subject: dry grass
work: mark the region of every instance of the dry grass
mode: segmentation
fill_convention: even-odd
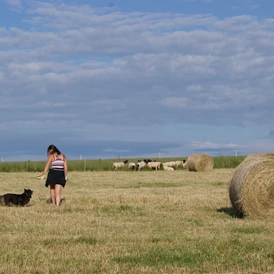
[[[0,173],[0,194],[11,192],[21,193],[24,188],[32,188],[34,192],[33,198],[28,206],[21,208],[0,207],[0,273],[112,273],[259,273],[274,273],[274,255],[272,244],[274,233],[274,222],[270,220],[237,219],[233,214],[228,195],[228,183],[233,173],[232,169],[216,169],[210,172],[194,173],[180,170],[173,172],[158,171],[124,172],[70,172],[67,185],[63,192],[65,200],[60,208],[47,205],[48,191],[44,186],[44,181],[37,180],[34,173]]]

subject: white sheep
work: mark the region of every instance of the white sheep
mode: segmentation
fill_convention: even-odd
[[[161,162],[148,162],[147,165],[149,167],[152,169],[156,170],[160,170],[160,168]]]
[[[174,171],[174,168],[166,165],[164,163],[163,165],[163,169],[167,171]]]
[[[172,161],[168,162],[163,163],[163,165],[167,165],[165,166],[176,168],[177,167],[176,162],[177,161]]]
[[[137,167],[136,169],[139,171],[140,170],[146,166],[147,164],[147,162],[138,160]]]
[[[115,171],[117,168],[125,167],[127,165],[128,161],[129,160],[126,160],[122,162],[117,162],[113,163],[112,167]]]
[[[134,170],[136,166],[136,164],[132,162],[128,163],[128,168],[132,170]]]
[[[175,161],[176,167],[180,166],[184,163],[182,161]]]

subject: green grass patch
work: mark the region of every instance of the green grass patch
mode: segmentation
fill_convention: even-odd
[[[222,186],[228,182],[216,182],[209,184],[212,186],[216,186],[219,187],[217,186]]]
[[[238,228],[233,228],[232,231],[233,233],[246,234],[259,234],[265,232],[265,230],[260,227],[236,227]]]
[[[120,205],[116,205],[104,206],[98,207],[98,210],[101,212],[111,214],[117,214],[124,213],[133,214],[137,214],[139,215],[144,210],[140,207],[133,206],[131,205],[124,204]]]
[[[162,182],[139,182],[141,183],[137,183],[123,186],[116,187],[122,189],[140,188],[165,188],[180,187],[184,185],[180,183],[172,183],[166,182],[168,183]]]
[[[98,241],[95,237],[89,237],[79,236],[81,237],[71,238],[63,238],[65,239],[58,238],[54,238],[43,240],[43,244],[46,246],[58,246],[71,245],[80,244],[95,245],[99,242]]]
[[[113,259],[115,262],[125,264],[138,264],[148,266],[156,267],[168,265],[177,266],[187,266],[192,268],[196,267],[200,267],[205,260],[209,260],[210,253],[206,251],[199,250],[193,251],[185,249],[168,249],[157,247],[149,249],[151,250],[145,252],[141,255],[117,257]]]
[[[153,241],[154,246],[146,250],[133,251],[131,255],[117,256],[112,259],[119,264],[128,264],[146,266],[152,267],[156,269],[165,266],[183,266],[193,270],[198,269],[205,271],[204,273],[208,273],[212,264],[220,265],[228,271],[232,269],[236,266],[241,269],[261,268],[259,266],[265,262],[273,264],[273,254],[271,244],[270,242],[267,246],[259,244],[254,241],[243,241],[237,238],[226,240],[219,239],[217,240],[185,239],[185,246],[175,248],[168,246],[163,247],[159,246],[160,239]],[[246,254],[250,254],[254,254],[252,263],[246,261]]]

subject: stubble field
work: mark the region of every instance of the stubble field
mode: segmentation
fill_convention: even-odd
[[[36,180],[37,173],[29,172],[0,173],[0,195],[9,192],[22,193],[24,188],[31,188],[34,192],[30,203],[24,207],[0,207],[0,273],[122,273],[274,273],[274,252],[273,248],[274,230],[274,220],[257,220],[236,218],[231,207],[228,195],[228,184],[234,169],[215,169],[210,172],[189,172],[185,170],[167,171],[126,171],[70,172],[68,182],[62,193],[64,200],[60,207],[55,207],[48,204],[49,190],[44,187],[45,180]]]

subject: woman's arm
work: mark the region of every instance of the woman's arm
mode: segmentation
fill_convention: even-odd
[[[51,163],[53,160],[53,155],[49,155],[48,158],[47,162],[44,169],[43,173],[37,177],[43,177],[47,172],[49,168]]]

